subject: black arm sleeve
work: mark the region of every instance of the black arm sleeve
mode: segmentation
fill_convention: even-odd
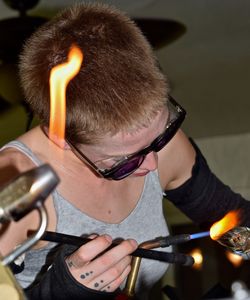
[[[222,218],[228,211],[240,209],[240,213],[241,225],[250,226],[250,201],[245,200],[241,195],[234,192],[230,189],[230,187],[222,183],[210,170],[206,161],[198,147],[191,138],[190,140],[196,151],[196,160],[192,170],[192,176],[181,186],[175,189],[165,191],[165,194],[168,200],[169,200],[193,221],[201,225],[205,225],[209,226],[212,223]]]
[[[86,287],[77,282],[70,273],[67,266],[65,262],[65,257],[74,251],[72,246],[65,246],[63,250],[59,252],[54,261],[53,265],[49,269],[44,275],[39,283],[30,288],[26,289],[25,292],[29,300],[67,300],[71,299],[78,300],[110,300],[115,299],[117,293],[112,293],[93,290]]]

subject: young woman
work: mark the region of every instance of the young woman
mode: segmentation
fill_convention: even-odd
[[[40,120],[41,124],[3,147],[0,152],[1,186],[16,175],[45,162],[50,164],[58,174],[61,181],[58,187],[46,201],[49,218],[48,230],[77,235],[90,235],[92,241],[78,248],[66,247],[58,250],[53,243],[39,242],[34,249],[26,253],[23,270],[16,276],[31,299],[113,299],[119,290],[123,288],[125,280],[130,271],[131,254],[137,247],[138,243],[169,234],[162,210],[162,198],[164,191],[168,198],[197,223],[212,222],[219,219],[228,211],[242,206],[247,216],[250,204],[221,183],[210,171],[198,148],[188,139],[180,128],[185,116],[185,110],[170,96],[166,79],[160,71],[150,45],[135,24],[123,13],[111,7],[98,4],[88,5],[80,4],[67,9],[39,29],[26,43],[20,62],[20,76],[27,103]],[[47,135],[50,111],[49,96],[49,74],[53,67],[66,61],[69,50],[73,44],[78,46],[85,56],[79,73],[69,84],[67,91],[66,139],[64,148],[57,147],[57,137],[51,141]],[[38,216],[34,211],[17,223],[10,224],[1,237],[0,244],[1,253],[5,254],[27,239],[27,231],[38,227]],[[138,299],[146,299],[149,289],[166,272],[167,264],[143,259],[137,283],[136,291]],[[115,239],[124,240],[111,250],[105,251]]]

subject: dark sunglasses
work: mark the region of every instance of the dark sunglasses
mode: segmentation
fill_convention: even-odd
[[[72,151],[80,160],[87,164],[99,175],[104,178],[116,180],[120,180],[128,176],[141,166],[146,156],[151,152],[159,152],[173,137],[176,133],[180,127],[186,115],[186,111],[170,96],[169,97],[168,106],[170,117],[165,129],[163,133],[158,136],[149,146],[137,152],[130,155],[126,156],[119,161],[114,164],[111,168],[107,169],[101,169],[81,152],[76,146],[66,139],[66,140]]]

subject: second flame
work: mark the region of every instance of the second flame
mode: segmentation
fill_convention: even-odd
[[[64,63],[60,64],[56,66],[51,70],[50,77],[50,113],[49,134],[49,138],[56,143],[59,147],[64,148],[66,113],[66,89],[69,82],[79,72],[82,62],[83,58],[83,54],[81,50],[76,46],[72,46],[69,52],[68,57],[68,61]]]

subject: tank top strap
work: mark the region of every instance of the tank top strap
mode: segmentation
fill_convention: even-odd
[[[42,165],[43,163],[32,151],[30,148],[20,141],[16,140],[14,140],[6,144],[0,148],[0,151],[2,151],[5,149],[10,148],[14,148],[18,150],[24,154],[26,156],[33,162],[38,166]]]

